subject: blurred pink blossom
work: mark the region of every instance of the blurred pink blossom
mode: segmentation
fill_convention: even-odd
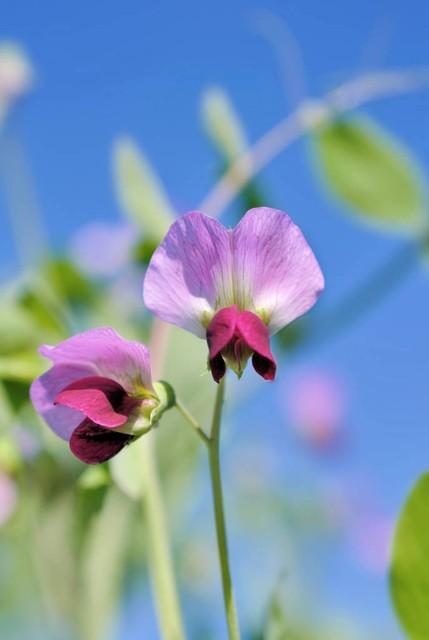
[[[100,222],[88,223],[79,229],[72,240],[71,247],[71,255],[78,266],[85,272],[93,276],[108,276],[115,275],[130,263],[130,255],[132,248],[136,241],[137,234],[132,227],[124,223]]]
[[[354,558],[366,569],[374,573],[381,574],[387,570],[389,562],[389,554],[395,523],[394,518],[381,513],[370,512],[359,516],[350,531],[350,536],[349,543]]]
[[[289,424],[301,439],[309,445],[317,449],[325,449],[337,445],[342,438],[345,420],[346,400],[344,388],[342,381],[330,372],[321,370],[317,371],[308,371],[299,375],[290,385],[287,396],[287,412]]]
[[[0,102],[8,104],[28,92],[33,84],[34,78],[33,70],[29,60],[21,48],[17,45],[13,43],[4,43],[0,45]]]

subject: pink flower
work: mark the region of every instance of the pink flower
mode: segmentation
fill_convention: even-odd
[[[33,71],[30,62],[21,48],[13,43],[2,43],[0,46],[0,101],[9,103],[26,93],[30,88],[33,82]]]
[[[57,435],[69,442],[70,448],[76,457],[89,464],[104,462],[120,451],[124,446],[150,429],[160,414],[160,400],[151,379],[149,350],[141,343],[125,340],[110,328],[95,328],[74,336],[55,346],[44,345],[40,349],[41,354],[52,361],[52,367],[32,383],[30,394],[33,405]]]
[[[81,269],[90,275],[97,276],[110,276],[116,274],[130,263],[132,248],[136,241],[136,232],[131,226],[119,223],[101,222],[93,222],[80,228],[74,236],[71,246],[71,252],[72,256]]]
[[[309,444],[318,449],[325,449],[337,444],[340,439],[345,417],[345,401],[344,390],[340,380],[328,372],[318,371],[311,371],[301,375],[291,383],[287,398],[287,406],[289,421],[300,437]]]
[[[229,365],[240,377],[250,356],[256,371],[265,379],[271,380],[275,377],[276,364],[270,349],[270,336],[311,308],[324,286],[324,279],[317,261],[300,230],[283,211],[262,207],[249,210],[233,230],[227,229],[219,222],[198,212],[188,213],[174,222],[163,241],[153,255],[144,281],[144,300],[147,307],[162,320],[174,324],[207,340],[209,349],[209,364],[214,380],[219,383]]]
[[[349,542],[353,556],[363,567],[372,572],[377,574],[381,574],[385,573],[389,565],[390,548],[391,546],[395,524],[394,518],[381,513],[366,513],[357,518],[350,533],[350,538]]]

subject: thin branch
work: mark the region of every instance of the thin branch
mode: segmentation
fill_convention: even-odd
[[[240,192],[245,185],[254,177],[274,158],[287,147],[299,138],[336,114],[348,111],[376,100],[414,91],[429,85],[429,68],[423,68],[415,71],[386,71],[363,74],[329,92],[322,99],[305,101],[293,113],[276,125],[265,134],[235,162],[208,194],[201,204],[199,209],[212,216],[219,216]]]
[[[196,433],[203,441],[206,445],[210,445],[210,437],[206,434],[204,430],[200,424],[192,415],[187,409],[181,401],[176,398],[176,402],[175,405],[177,409],[181,414],[188,424],[193,428]]]

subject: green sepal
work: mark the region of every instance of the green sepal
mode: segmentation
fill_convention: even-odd
[[[151,421],[152,425],[159,421],[164,412],[170,409],[175,406],[176,402],[176,397],[175,392],[172,386],[167,382],[162,380],[152,383],[159,400],[159,404],[154,408],[151,414]]]

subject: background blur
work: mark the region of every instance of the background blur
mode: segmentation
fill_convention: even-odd
[[[226,167],[238,154],[309,97],[317,97],[358,75],[380,69],[422,69],[429,64],[426,3],[422,0],[346,3],[284,2],[148,3],[129,1],[63,5],[50,1],[32,4],[16,1],[3,12],[0,58],[0,295],[0,636],[6,638],[158,638],[158,633],[145,566],[145,534],[140,502],[113,468],[81,479],[85,469],[35,416],[28,402],[28,384],[46,365],[35,355],[38,344],[56,342],[90,326],[110,324],[127,337],[148,338],[150,319],[143,310],[141,287],[145,264],[164,231],[167,218],[197,208]],[[302,228],[326,275],[326,291],[310,316],[281,334],[273,347],[281,363],[275,385],[263,384],[249,369],[239,384],[230,377],[222,451],[233,571],[245,638],[401,639],[389,597],[387,578],[388,551],[395,520],[414,479],[428,467],[429,442],[427,388],[429,378],[427,229],[427,200],[429,91],[423,87],[372,103],[301,138],[274,159],[221,216],[233,225],[249,206],[260,203],[286,210]],[[196,639],[225,637],[206,464],[197,441],[181,421],[169,413],[158,433],[158,451],[188,636]],[[164,377],[176,385],[203,421],[209,415],[212,384],[205,374],[205,345],[178,330],[173,336]]]

